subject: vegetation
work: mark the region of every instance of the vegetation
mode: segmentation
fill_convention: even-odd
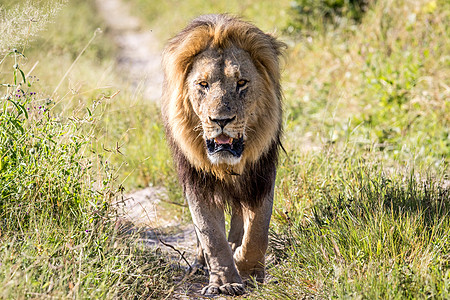
[[[199,15],[203,14],[220,13],[230,13],[242,16],[249,20],[262,29],[266,31],[282,31],[288,24],[289,19],[287,17],[291,9],[289,0],[271,1],[240,0],[218,1],[209,1],[193,0],[185,1],[169,0],[161,2],[151,2],[143,0],[125,0],[134,10],[135,14],[141,16],[147,23],[156,33],[163,42],[170,38],[183,28],[190,21]],[[164,23],[164,27],[159,25]]]
[[[372,0],[321,0],[317,1],[311,0],[297,0],[292,3],[292,7],[294,11],[294,15],[292,19],[291,24],[287,29],[290,33],[295,32],[303,35],[307,35],[325,31],[329,29],[333,30],[333,27],[341,26],[343,27],[348,26],[349,22],[360,21],[369,7],[370,4],[376,1]]]
[[[257,287],[247,297],[251,299],[297,299],[310,295],[322,298],[450,298],[450,190],[449,165],[450,161],[449,42],[450,4],[445,0],[311,1],[177,1],[152,2],[141,0],[126,0],[127,4],[155,31],[161,41],[168,39],[196,15],[215,12],[228,12],[242,15],[267,31],[276,32],[289,46],[284,68],[285,118],[285,137],[283,143],[287,153],[282,155],[278,173],[268,269],[269,283]],[[136,236],[124,235],[111,203],[124,187],[126,191],[149,185],[165,186],[173,201],[183,202],[165,142],[157,105],[143,102],[140,94],[122,82],[112,70],[116,51],[110,38],[96,29],[103,27],[90,0],[80,0],[68,2],[45,0],[38,7],[30,2],[17,6],[14,1],[6,1],[0,16],[3,23],[20,29],[1,36],[0,91],[0,276],[0,298],[53,297],[108,298],[132,296],[157,297],[171,293],[171,269],[154,253],[136,243]],[[12,18],[41,10],[39,22],[12,22]],[[48,7],[61,7],[58,12]],[[32,35],[23,27],[30,26]],[[18,13],[26,8],[30,13]]]
[[[443,181],[443,174],[437,177],[410,170],[409,177],[403,173],[385,173],[383,166],[367,160],[351,151],[307,156],[294,157],[295,168],[283,167],[278,188],[278,201],[283,204],[275,212],[272,230],[272,267],[269,273],[273,276],[272,283],[258,288],[256,299],[299,299],[306,295],[314,295],[320,298],[351,298],[358,297],[374,299],[431,298],[445,299],[449,297],[450,266],[449,261],[450,242],[448,236],[449,225],[450,189]]]
[[[63,8],[57,19],[50,18],[35,20],[39,29],[48,28],[42,35],[50,38],[37,37],[35,42],[24,41],[22,36],[8,44],[0,62],[1,103],[0,118],[0,298],[13,299],[52,297],[101,298],[133,297],[158,298],[168,293],[168,284],[171,274],[166,263],[151,250],[137,242],[138,235],[125,234],[125,227],[118,219],[112,202],[120,200],[122,188],[115,179],[114,169],[108,161],[109,153],[99,146],[105,144],[98,127],[102,123],[112,90],[96,87],[90,82],[86,82],[83,88],[79,81],[92,77],[104,66],[97,59],[107,54],[112,58],[112,49],[88,41],[97,30],[86,24],[94,24],[95,11],[89,1],[79,1]],[[52,3],[48,1],[40,6],[10,4],[11,12],[18,13],[25,9],[41,16]],[[79,10],[78,22],[85,24],[76,28],[63,22],[76,6]],[[83,52],[82,42],[92,46],[90,50]],[[23,51],[12,47],[17,45],[29,52],[26,57]],[[70,45],[81,45],[78,49],[69,49]],[[70,65],[74,60],[81,64],[72,66],[72,74]],[[52,24],[63,24],[56,29]],[[12,23],[22,27],[22,22]],[[68,69],[53,68],[57,65]]]

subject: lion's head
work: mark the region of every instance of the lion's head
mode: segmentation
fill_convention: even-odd
[[[165,81],[163,93],[162,111],[167,131],[173,141],[192,165],[198,169],[211,172],[220,178],[232,173],[241,173],[246,164],[256,162],[274,143],[278,143],[281,129],[281,100],[279,64],[279,56],[284,44],[250,24],[239,19],[228,15],[206,15],[198,18],[170,41],[164,52],[163,63],[165,74]]]

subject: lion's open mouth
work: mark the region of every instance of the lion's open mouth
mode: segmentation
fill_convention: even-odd
[[[243,136],[236,139],[230,137],[224,134],[221,134],[215,138],[206,140],[206,146],[209,154],[213,154],[224,151],[228,152],[236,157],[240,157],[244,149],[244,141]]]

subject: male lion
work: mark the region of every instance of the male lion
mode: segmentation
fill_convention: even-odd
[[[165,77],[162,100],[162,113],[168,142],[173,154],[178,173],[192,216],[198,240],[198,262],[207,264],[210,273],[209,284],[202,290],[203,294],[222,294],[238,295],[244,293],[244,280],[254,277],[259,281],[264,280],[264,258],[268,243],[268,231],[272,210],[278,151],[280,147],[281,121],[282,116],[279,59],[284,44],[252,25],[237,18],[223,14],[201,16],[194,20],[182,31],[168,42],[163,55],[163,64]],[[224,211],[228,206],[232,211],[230,232],[227,239],[225,230]]]

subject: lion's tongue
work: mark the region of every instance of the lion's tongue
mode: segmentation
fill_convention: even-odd
[[[231,144],[232,142],[232,138],[224,134],[222,134],[220,135],[215,138],[215,142],[218,144]]]

